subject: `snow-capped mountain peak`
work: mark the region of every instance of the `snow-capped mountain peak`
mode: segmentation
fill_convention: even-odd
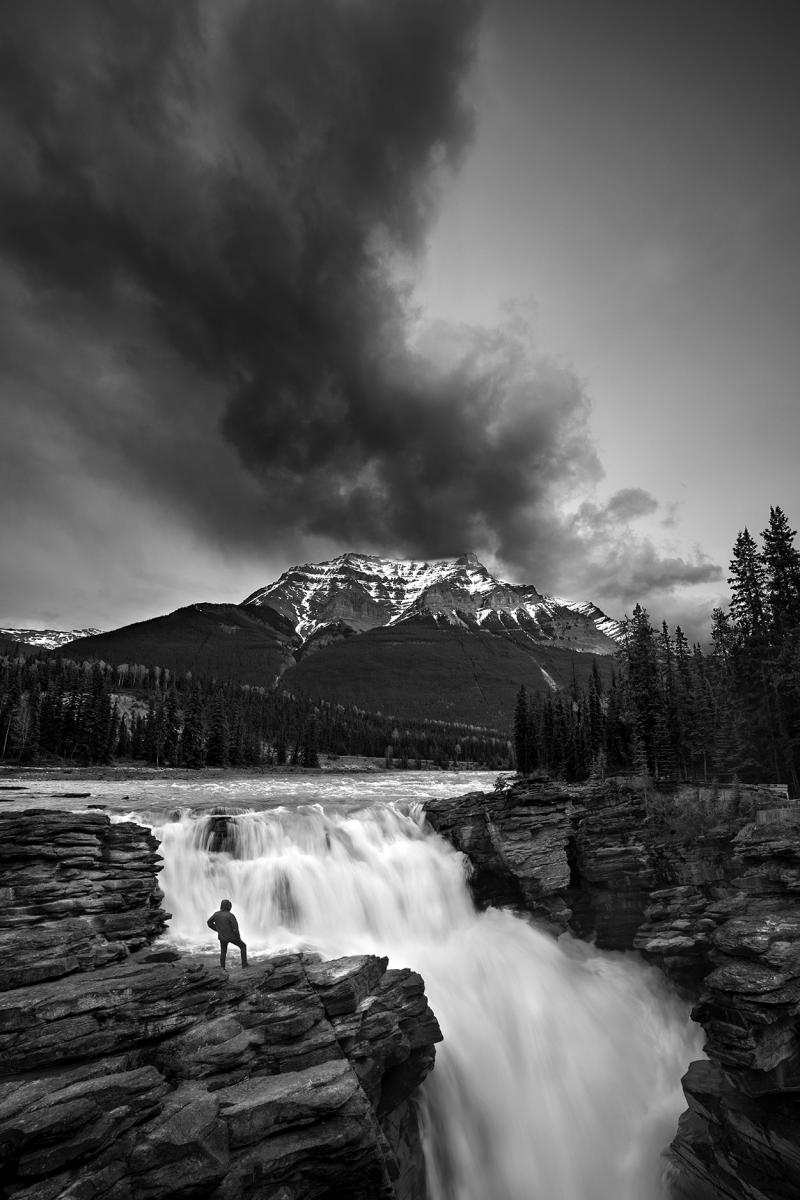
[[[400,560],[349,552],[322,563],[298,565],[283,573],[278,580],[252,593],[243,603],[271,607],[290,620],[304,643],[336,630],[343,634],[361,633],[373,628],[423,619],[508,636],[600,654],[612,653],[620,633],[620,625],[590,603],[578,603],[541,595],[533,585],[511,584],[494,577],[472,552],[444,559]]]

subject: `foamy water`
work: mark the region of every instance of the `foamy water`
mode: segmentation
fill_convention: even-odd
[[[361,780],[343,799],[242,812],[222,825],[213,818],[188,815],[161,825],[165,905],[173,914],[168,937],[184,950],[210,950],[216,945],[204,919],[229,896],[251,955],[297,946],[315,949],[327,957],[363,952],[388,954],[391,966],[410,966],[420,972],[444,1035],[435,1069],[424,1086],[424,1127],[432,1200],[663,1200],[663,1152],[686,1105],[678,1082],[691,1059],[700,1056],[701,1032],[658,974],[631,955],[605,954],[570,938],[557,941],[507,911],[476,912],[468,891],[464,858],[425,826],[422,804],[384,797],[370,800],[370,782]]]

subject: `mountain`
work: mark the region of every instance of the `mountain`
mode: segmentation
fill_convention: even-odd
[[[266,605],[288,619],[300,641],[295,664],[284,675],[281,682],[292,691],[408,718],[423,711],[427,717],[508,727],[520,683],[536,693],[585,684],[595,660],[607,679],[622,627],[591,603],[579,603],[543,595],[532,585],[511,584],[494,577],[473,553],[440,560],[411,561],[348,553],[327,562],[293,567],[274,582],[252,593],[244,602],[252,610]]]
[[[80,658],[98,658],[114,664],[158,665],[180,673],[190,672],[268,688],[294,660],[293,654],[300,644],[290,623],[267,605],[254,608],[230,604],[197,603],[177,610],[170,614],[120,628],[114,631],[80,639],[65,647],[66,654]]]
[[[520,683],[533,692],[547,693],[585,684],[596,661],[602,677],[608,678],[622,627],[591,603],[577,603],[541,594],[534,586],[508,583],[495,577],[472,553],[442,560],[406,561],[349,553],[327,562],[292,567],[277,580],[253,592],[241,605],[200,603],[110,632],[79,639],[60,650],[72,657],[162,667],[267,687],[277,682],[295,695],[352,705],[407,721],[419,717],[509,729]]]
[[[327,562],[294,566],[273,583],[250,594],[242,604],[255,607],[265,605],[286,616],[307,647],[312,647],[324,635],[346,636],[428,617],[440,625],[495,634],[524,634],[531,642],[594,654],[613,654],[622,627],[593,604],[581,604],[540,594],[532,584],[505,583],[492,575],[473,553],[455,558],[420,560],[379,558],[370,554],[347,553]]]
[[[577,603],[540,594],[533,585],[508,584],[494,577],[472,552],[450,559],[414,561],[348,553],[326,562],[293,567],[274,582],[254,592],[243,603],[249,606],[267,605],[285,616],[308,648],[326,634],[343,636],[431,617],[437,624],[497,634],[522,634],[534,643],[596,654],[614,653],[622,627],[591,603]]]
[[[39,630],[4,627],[0,629],[0,637],[13,642],[17,642],[43,649],[53,649],[81,638],[92,637],[102,632],[94,628],[70,630]]]

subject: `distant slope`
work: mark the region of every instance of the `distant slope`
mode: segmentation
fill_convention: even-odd
[[[130,625],[111,632],[77,640],[63,647],[62,652],[70,657],[103,659],[108,662],[160,666],[182,673],[186,671],[241,683],[269,687],[292,660],[297,641],[289,622],[269,607],[255,609],[229,604],[200,603],[179,609],[170,614]]]
[[[473,632],[439,624],[430,618],[379,628],[329,644],[305,656],[283,676],[282,685],[292,692],[410,719],[419,716],[510,729],[517,692],[521,683],[532,692],[552,693],[553,685],[568,689],[574,674],[579,686],[585,684],[592,670],[593,656],[556,647],[534,646],[507,636]],[[609,679],[612,660],[607,655],[596,659],[602,678]]]
[[[0,655],[15,657],[28,657],[38,653],[37,648],[31,645],[17,641],[9,637],[0,634]]]
[[[69,630],[55,630],[51,629],[41,630],[26,628],[18,628],[2,627],[0,631],[0,638],[4,638],[40,649],[53,649],[81,638],[97,636],[101,631],[93,628]]]

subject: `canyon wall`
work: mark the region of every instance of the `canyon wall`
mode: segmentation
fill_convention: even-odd
[[[148,830],[134,824],[111,824],[105,815],[29,812],[0,814],[3,919],[0,938],[0,1191],[15,1200],[308,1200],[424,1200],[426,1188],[415,1101],[416,1089],[431,1068],[440,1031],[427,1002],[421,977],[409,969],[389,969],[386,958],[364,955],[323,962],[315,955],[287,954],[263,960],[224,972],[212,956],[182,956],[172,948],[151,946],[169,918],[160,908],[157,843]]]
[[[556,933],[568,929],[609,949],[636,949],[697,1000],[692,1015],[705,1028],[708,1059],[693,1063],[683,1081],[688,1104],[671,1149],[676,1195],[694,1200],[789,1200],[800,1195],[800,1043],[800,805],[788,801],[782,789],[747,787],[724,791],[690,788],[661,790],[640,781],[617,781],[569,786],[545,780],[522,780],[509,787],[425,804],[429,823],[469,857],[473,892],[480,904],[510,904],[546,922]]]

